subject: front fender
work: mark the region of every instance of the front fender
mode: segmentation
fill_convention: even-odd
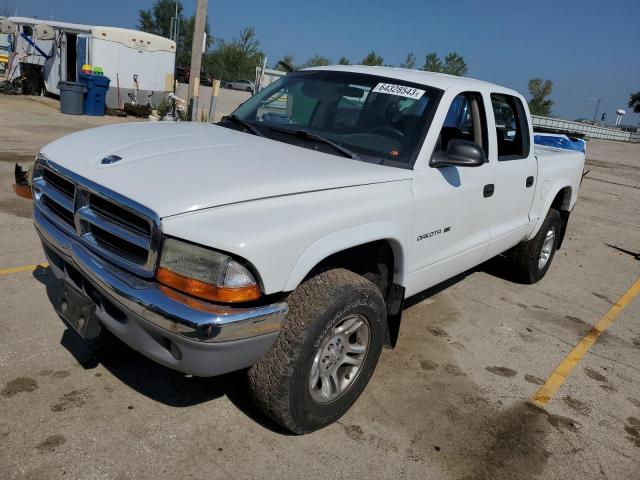
[[[390,239],[393,245],[406,245],[411,235],[412,205],[410,181],[394,181],[378,184],[373,184],[275,197],[222,206],[161,219],[164,234],[236,255],[248,261],[260,278],[263,293],[269,294],[292,290],[319,261],[338,251],[375,240]]]
[[[284,289],[286,291],[294,290],[304,279],[311,270],[323,260],[329,256],[344,250],[378,240],[388,240],[393,250],[395,264],[394,283],[403,284],[404,263],[405,261],[402,248],[403,240],[403,233],[398,224],[390,222],[377,222],[346,229],[332,233],[317,240],[307,248],[301,256],[288,276]]]

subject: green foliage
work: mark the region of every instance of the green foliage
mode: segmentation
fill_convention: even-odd
[[[426,71],[442,73],[443,69],[443,65],[436,52],[432,52],[427,54],[425,58],[425,63],[422,70]]]
[[[217,41],[216,46],[214,50],[205,54],[203,60],[205,71],[217,78],[226,80],[247,79],[253,80],[255,76],[255,68],[259,66],[264,56],[263,52],[259,48],[259,41],[256,36],[254,27],[247,27],[241,32],[239,37],[228,41],[221,39]]]
[[[409,52],[411,53],[408,53],[404,62],[400,64],[400,67],[403,68],[410,69],[414,69],[415,67],[416,62],[416,58],[413,52]]]
[[[193,38],[193,33],[195,25],[195,17],[184,18],[182,0],[161,0],[156,0],[150,9],[144,10],[139,10],[138,29],[142,31],[168,38],[171,36],[171,18],[175,15],[176,5],[176,1],[178,4],[178,16],[180,24],[179,34],[177,42],[176,64],[180,66],[189,66],[191,58],[191,50]],[[205,32],[207,33],[206,48],[211,45],[212,41],[208,21],[205,26]]]
[[[285,55],[283,59],[281,61],[285,63],[295,69],[296,69],[294,61],[294,55],[289,53]],[[286,71],[284,67],[278,62],[275,66],[274,68],[277,70],[282,71]]]
[[[330,59],[324,56],[318,55],[320,54],[315,54],[315,55],[309,58],[301,67],[302,68],[310,67],[323,66],[329,65],[331,64]]]
[[[350,65],[350,63],[349,59],[343,56],[343,57],[340,58],[338,62],[339,65]]]
[[[634,113],[640,113],[640,91],[637,92],[630,95],[630,99],[628,103],[628,107],[633,108]]]
[[[454,52],[447,54],[444,62],[444,73],[457,76],[465,76],[468,70],[467,64],[462,56]]]
[[[468,70],[468,67],[463,57],[457,53],[453,52],[446,55],[443,62],[439,57],[436,52],[431,52],[425,56],[425,63],[422,69],[426,71],[441,73],[458,76],[465,76]]]
[[[375,53],[375,51],[371,51],[370,53],[361,60],[361,65],[372,66],[379,66],[383,65],[384,61],[384,59],[380,56]]]
[[[552,92],[553,83],[549,80],[545,80],[544,84],[542,79],[538,78],[534,78],[529,81],[528,88],[531,98],[528,103],[529,103],[530,114],[534,115],[547,116],[551,114],[551,108],[553,104],[553,100],[545,100]]]

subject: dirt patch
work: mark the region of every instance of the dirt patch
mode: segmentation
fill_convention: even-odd
[[[548,414],[547,421],[558,430],[567,430],[571,431],[576,432],[580,426],[580,423],[568,417],[557,415]]]
[[[28,377],[19,377],[8,382],[0,392],[0,396],[1,395],[6,398],[10,398],[19,393],[25,393],[32,392],[38,389],[38,385],[35,379]]]
[[[485,426],[492,439],[487,445],[486,450],[468,464],[469,470],[464,478],[475,479],[517,478],[522,480],[536,478],[543,470],[551,454],[544,448],[546,435],[546,431],[543,426],[547,415],[545,411],[530,404],[526,403],[516,405],[490,421]]]
[[[68,371],[64,370],[55,371],[53,370],[42,370],[39,374],[40,376],[44,376],[56,379],[62,379],[67,377],[71,374]]]
[[[542,385],[546,382],[544,380],[538,377],[529,374],[525,374],[524,379],[529,383],[536,385]]]
[[[365,439],[363,430],[360,426],[356,425],[343,425],[344,430],[347,436],[352,440],[361,442]]]
[[[66,438],[61,435],[53,435],[46,438],[39,444],[36,447],[37,450],[44,451],[52,452],[56,450],[60,446],[66,442]]]
[[[624,428],[624,431],[628,434],[626,438],[637,447],[640,447],[640,419],[633,417],[627,417],[627,423]]]
[[[86,399],[91,396],[86,393],[87,388],[80,390],[74,390],[65,394],[58,399],[58,402],[51,406],[51,412],[59,412],[74,408],[80,408],[86,403]]]
[[[504,377],[511,378],[516,376],[518,372],[512,369],[506,367],[492,366],[488,366],[490,367],[486,367],[486,370],[493,374]]]
[[[421,360],[420,363],[421,368],[424,370],[430,371],[435,370],[438,366],[438,364],[430,360]]]
[[[570,396],[563,397],[563,402],[570,408],[580,414],[588,417],[590,413],[591,408],[588,404],[580,400],[574,398]]]
[[[613,305],[615,302],[605,295],[594,292],[591,294],[600,299],[601,299],[610,304]]]
[[[446,338],[450,338],[449,334],[445,331],[437,327],[430,327],[426,329],[433,335],[439,337]]]
[[[466,376],[466,374],[456,365],[452,364],[448,364],[443,366],[443,368],[445,372],[453,376]]]
[[[585,366],[584,370],[585,374],[590,378],[599,382],[607,382],[607,378],[599,372],[594,369]]]

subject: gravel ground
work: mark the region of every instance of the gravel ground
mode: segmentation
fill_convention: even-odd
[[[110,338],[87,344],[68,331],[54,313],[47,297],[53,287],[51,272],[44,268],[0,276],[0,322],[4,328],[0,341],[0,473],[2,479],[250,478],[306,478],[535,479],[639,479],[640,473],[640,298],[636,298],[594,345],[545,409],[534,407],[529,400],[553,369],[640,276],[640,145],[591,140],[588,145],[588,173],[564,243],[544,281],[532,286],[511,283],[498,263],[489,263],[411,299],[406,308],[397,349],[384,351],[375,375],[359,401],[338,423],[302,438],[286,435],[258,413],[249,400],[243,372],[210,379],[190,378],[157,365]],[[45,261],[30,218],[30,203],[13,197],[10,186],[14,160],[29,161],[43,144],[68,132],[120,119],[61,116],[48,100],[0,96],[0,225],[0,270]]]

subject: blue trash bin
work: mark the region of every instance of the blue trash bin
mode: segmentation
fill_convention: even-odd
[[[87,85],[87,92],[85,96],[83,112],[85,115],[96,116],[103,116],[105,113],[106,99],[106,95],[109,88],[110,80],[109,78],[101,75],[96,75],[80,73],[79,76],[79,80]]]

